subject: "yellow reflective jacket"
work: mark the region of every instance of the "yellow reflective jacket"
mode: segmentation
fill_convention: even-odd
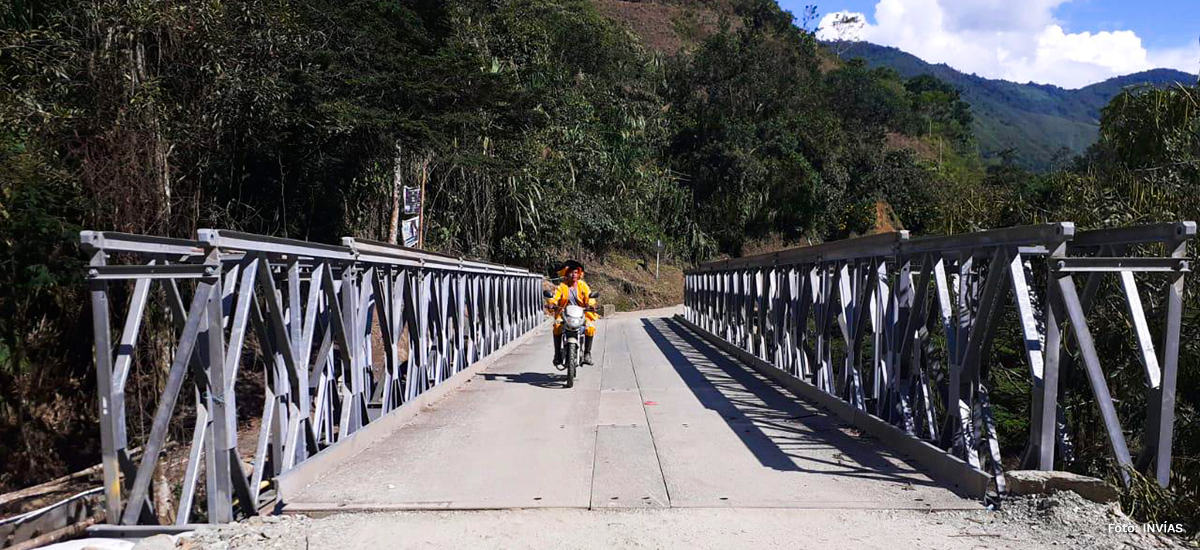
[[[547,307],[555,307],[559,309],[560,313],[556,314],[556,318],[561,319],[561,311],[570,303],[570,288],[564,283],[560,283],[557,287],[554,295],[545,302]],[[595,307],[597,303],[595,299],[591,297],[591,293],[590,288],[585,281],[579,279],[576,283],[579,305],[586,307]],[[599,316],[594,312],[589,311],[585,315],[588,321],[595,321]]]

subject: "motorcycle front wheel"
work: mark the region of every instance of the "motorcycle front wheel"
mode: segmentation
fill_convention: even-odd
[[[564,357],[566,368],[566,373],[565,387],[569,388],[573,387],[578,356],[578,344],[566,344],[564,352]]]

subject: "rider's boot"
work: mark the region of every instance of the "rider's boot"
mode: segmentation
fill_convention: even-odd
[[[563,334],[554,334],[554,356],[553,363],[556,367],[564,365],[562,349],[563,339]]]
[[[582,364],[587,365],[593,365],[592,357],[591,353],[594,339],[594,336],[585,336],[585,349]]]

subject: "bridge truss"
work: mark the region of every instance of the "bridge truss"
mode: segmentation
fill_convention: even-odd
[[[907,232],[888,233],[704,264],[685,273],[685,318],[709,336],[768,364],[855,417],[899,430],[907,448],[948,454],[955,459],[948,466],[972,472],[1002,493],[1005,487],[996,423],[989,397],[988,357],[1000,323],[1018,323],[1031,387],[1030,432],[1021,467],[1053,470],[1056,456],[1071,454],[1059,389],[1060,374],[1077,358],[1082,363],[1114,457],[1127,483],[1129,469],[1150,470],[1161,486],[1169,483],[1177,372],[1188,242],[1196,236],[1195,222],[1182,222],[1077,232],[1071,223],[1045,224],[939,237],[909,238]],[[1087,318],[1105,289],[1120,293],[1144,375],[1147,407],[1141,455],[1132,457]],[[1140,284],[1150,277],[1166,277],[1161,321],[1152,325],[1143,306]],[[1116,285],[1101,285],[1110,276]],[[1161,329],[1157,341],[1151,326]]]
[[[158,524],[163,514],[152,509],[151,488],[156,468],[168,468],[162,457],[172,425],[192,430],[174,524],[187,526],[200,509],[208,522],[219,523],[258,512],[270,480],[324,449],[337,444],[377,418],[401,406],[537,326],[541,313],[541,277],[519,268],[446,256],[349,237],[337,246],[205,228],[192,240],[92,231],[81,232],[81,246],[90,258],[88,274],[94,330],[107,522],[127,525]],[[126,391],[143,329],[155,308],[169,316],[174,338],[164,384],[139,461],[134,460],[127,431]],[[258,417],[252,457],[239,451],[239,418]],[[262,410],[238,409],[238,396],[247,383],[262,385]],[[190,408],[179,399],[186,392],[193,400]],[[114,318],[121,330],[113,332]]]

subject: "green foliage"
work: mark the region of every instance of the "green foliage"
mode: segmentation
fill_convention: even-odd
[[[905,130],[912,125],[912,114],[909,93],[896,72],[886,68],[869,69],[861,59],[855,59],[848,62],[842,67],[829,73],[826,79],[832,109],[852,131],[861,132],[893,130]]]
[[[877,231],[878,202],[892,204],[903,225],[923,231],[932,204],[934,171],[911,154],[888,150],[883,138],[890,133],[910,132],[922,115],[965,110],[954,93],[926,94],[919,86],[912,92],[898,73],[853,62],[822,75],[817,46],[811,35],[793,27],[774,25],[770,10],[759,6],[752,10],[761,21],[750,21],[739,30],[723,29],[703,42],[692,55],[676,58],[668,66],[667,97],[670,102],[672,133],[667,158],[696,202],[696,223],[712,236],[718,251],[738,255],[746,242],[774,234],[792,241],[804,236],[821,240]],[[947,133],[947,123],[936,128],[939,137]]]
[[[919,133],[927,128],[930,134],[936,133],[947,136],[958,147],[963,150],[970,150],[974,144],[973,134],[971,128],[974,119],[968,103],[962,100],[960,91],[951,85],[928,74],[922,74],[905,81],[905,88],[912,98],[912,106],[918,126],[910,133]]]
[[[738,253],[746,239],[777,231],[794,237],[818,226],[817,213],[823,194],[832,192],[809,157],[821,145],[814,142],[835,123],[821,110],[820,77],[816,71],[813,40],[793,30],[781,36],[747,26],[735,31],[726,29],[705,41],[691,57],[678,58],[669,66],[667,79],[673,129],[668,152],[673,169],[682,176],[697,205],[698,222],[723,251]]]
[[[61,22],[53,13],[61,5],[17,2],[0,9],[0,82],[0,197],[0,439],[1,487],[27,472],[45,476],[46,454],[73,460],[88,453],[88,444],[65,444],[91,428],[79,422],[73,427],[61,425],[63,420],[86,418],[90,400],[78,398],[79,380],[86,378],[88,363],[64,361],[71,351],[64,341],[80,340],[80,299],[83,294],[78,273],[81,266],[74,244],[82,211],[80,192],[75,177],[54,147],[64,129],[78,114],[66,100],[72,87],[68,75],[79,65],[72,54],[80,45],[68,34],[47,26]],[[32,414],[31,400],[56,403],[51,419],[59,421],[59,426],[47,426],[48,418]],[[90,435],[79,441],[95,440]]]
[[[1168,89],[1128,89],[1119,93],[1102,112],[1102,146],[1110,151],[1115,162],[1137,172],[1158,172],[1151,176],[1160,183],[1181,183],[1194,184],[1200,180],[1200,166],[1196,161],[1200,156],[1200,94],[1195,93],[1196,88],[1178,86]]]

